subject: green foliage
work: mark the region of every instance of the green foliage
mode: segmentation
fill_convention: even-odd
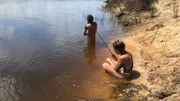
[[[108,4],[110,0],[103,0],[105,1],[103,2]]]
[[[108,1],[107,4],[109,6],[114,8],[118,8],[117,7],[121,9],[121,11],[123,7],[125,9],[123,10],[134,11],[139,11],[146,10],[151,11],[149,10],[154,10],[154,5],[152,4],[158,0],[105,0]]]
[[[150,9],[152,5],[152,4],[151,0],[146,0],[146,3],[145,1],[147,9]]]

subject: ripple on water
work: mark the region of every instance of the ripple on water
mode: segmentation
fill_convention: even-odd
[[[17,80],[16,79],[9,76],[5,77],[3,77],[0,73],[0,101],[17,101],[21,100],[19,98],[19,96],[23,94],[23,90],[22,90],[19,82],[17,82]],[[16,84],[18,83],[18,85]]]

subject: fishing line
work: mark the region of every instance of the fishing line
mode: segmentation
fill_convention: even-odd
[[[97,33],[98,35],[103,42],[103,43],[109,51],[112,56],[113,54],[112,52],[104,40],[99,33],[98,31]],[[79,11],[74,11],[78,13],[79,13],[87,20],[86,16],[81,12]],[[73,11],[75,10],[62,8],[60,9]]]
[[[99,33],[98,31],[97,33],[99,37],[100,37],[104,44],[107,48],[112,55],[113,53],[112,52],[104,40]],[[86,16],[82,13],[81,13],[86,20],[87,20]]]

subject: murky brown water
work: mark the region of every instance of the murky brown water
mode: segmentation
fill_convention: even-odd
[[[109,81],[113,79],[104,73],[101,66],[107,56],[108,51],[103,44],[103,43],[97,35],[97,42],[96,47],[88,46],[86,42],[86,37],[83,36],[83,27],[86,22],[81,13],[85,15],[89,14],[93,14],[98,25],[98,31],[107,43],[121,33],[121,28],[118,24],[116,18],[110,14],[104,12],[100,9],[103,4],[103,0],[31,0],[1,0],[0,3],[0,101],[72,101],[81,98],[96,98],[94,99],[108,98],[114,93],[110,86]]]

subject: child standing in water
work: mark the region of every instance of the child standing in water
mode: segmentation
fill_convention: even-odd
[[[88,15],[87,18],[87,23],[84,27],[84,36],[88,35],[87,36],[87,40],[88,38],[87,42],[87,46],[84,50],[86,60],[87,58],[87,63],[88,65],[92,65],[93,60],[96,58],[95,51],[96,51],[95,47],[97,46],[95,46],[96,40],[95,42],[96,38],[97,26],[96,22],[93,21],[94,19],[92,15]]]
[[[111,75],[117,78],[125,78],[127,79],[131,77],[131,74],[133,66],[133,58],[132,54],[125,50],[125,46],[124,42],[123,42],[119,40],[114,40],[112,44],[113,47],[115,52],[117,52],[115,53],[120,55],[120,56],[117,61],[114,60],[110,58],[107,58],[105,63],[102,65],[104,70]]]
[[[97,23],[93,21],[94,19],[92,15],[88,15],[87,18],[88,23],[87,21],[87,23],[84,27],[84,36],[86,36],[87,34],[88,38],[88,43],[93,44],[95,44],[96,37],[97,27]]]

